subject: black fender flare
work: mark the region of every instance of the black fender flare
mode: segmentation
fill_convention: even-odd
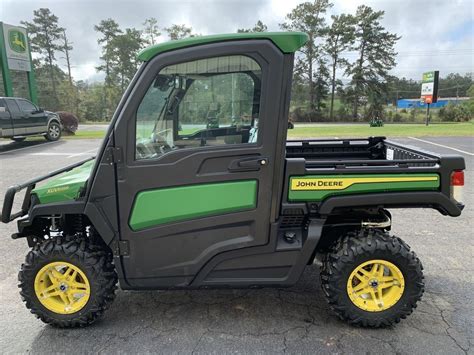
[[[27,227],[31,226],[36,218],[57,215],[65,215],[80,214],[86,216],[108,246],[115,238],[116,234],[104,214],[100,212],[100,209],[93,203],[87,203],[84,201],[64,201],[66,202],[61,202],[45,204],[44,205],[40,204],[34,205],[30,210],[27,218],[18,221],[19,236]]]
[[[330,215],[336,208],[359,207],[374,207],[372,206],[387,208],[433,208],[439,211],[441,214],[456,217],[460,215],[464,206],[455,202],[440,192],[432,191],[434,192],[411,192],[389,193],[378,193],[362,195],[341,196],[331,197],[325,200],[320,206],[318,210],[319,214],[324,215]]]

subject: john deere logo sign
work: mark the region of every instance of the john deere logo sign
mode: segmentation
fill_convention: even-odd
[[[11,49],[16,52],[18,53],[22,53],[26,52],[26,39],[25,35],[21,32],[17,30],[10,30],[8,34],[9,44]]]
[[[9,25],[4,23],[0,23],[3,30],[3,38],[0,38],[0,45],[5,48],[5,52],[8,63],[8,67],[10,70],[29,71],[31,70],[30,56],[29,49],[28,40],[25,28],[17,26]]]
[[[427,72],[423,73],[422,80],[423,83],[428,82],[433,82],[434,80],[434,73],[432,70],[431,72]]]

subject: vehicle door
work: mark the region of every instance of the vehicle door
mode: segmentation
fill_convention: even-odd
[[[36,105],[25,99],[16,99],[22,113],[22,124],[24,125],[27,134],[37,133],[44,132],[47,130],[48,117],[44,110],[40,110]]]
[[[202,267],[216,255],[226,251],[268,244],[275,151],[283,67],[283,54],[268,40],[251,40],[206,45],[161,54],[147,64],[130,95],[115,126],[114,134],[117,147],[123,150],[123,162],[117,164],[117,184],[121,240],[128,244],[129,256],[123,258],[123,266],[127,282],[135,287],[183,286],[189,284]]]
[[[27,134],[28,120],[23,118],[23,114],[18,105],[15,98],[4,98],[11,116],[11,120],[13,131],[13,135],[22,135]]]
[[[12,135],[13,135],[13,131],[12,122],[11,116],[5,101],[4,99],[0,99],[0,133],[1,131],[0,137],[5,136],[3,137],[8,137]]]

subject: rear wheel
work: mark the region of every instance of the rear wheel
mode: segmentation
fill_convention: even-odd
[[[20,288],[20,293],[28,309],[44,322],[59,327],[82,327],[90,324],[99,318],[114,300],[117,278],[109,253],[85,239],[68,238],[64,241],[60,238],[54,238],[37,245],[29,252],[19,274]]]
[[[391,325],[410,315],[424,292],[423,272],[421,262],[407,244],[400,239],[378,230],[372,230],[358,233],[349,233],[338,240],[325,255],[321,272],[321,284],[331,307],[340,318],[356,325],[371,327],[379,327]]]
[[[48,141],[56,141],[60,139],[61,135],[61,128],[58,122],[54,121],[53,121],[49,123],[45,137]]]

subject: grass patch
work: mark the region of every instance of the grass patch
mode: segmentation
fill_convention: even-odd
[[[383,127],[370,127],[367,125],[331,125],[317,124],[311,127],[296,127],[288,132],[288,138],[345,137],[351,137],[355,138],[360,137],[378,136],[397,137],[405,137],[410,136],[414,137],[429,136],[474,136],[474,123],[470,122],[468,123],[454,123],[433,124],[427,127],[423,124],[388,124]],[[102,139],[105,135],[107,131],[77,131],[74,136],[63,136],[64,139]],[[182,131],[181,134],[192,133],[190,129],[190,133]]]
[[[79,125],[107,125],[111,122],[109,121],[86,121],[82,122],[79,122]]]
[[[80,130],[75,133],[75,135],[63,135],[62,138],[67,139],[100,139],[104,138],[104,137],[107,132],[106,130],[94,131],[80,131]]]

